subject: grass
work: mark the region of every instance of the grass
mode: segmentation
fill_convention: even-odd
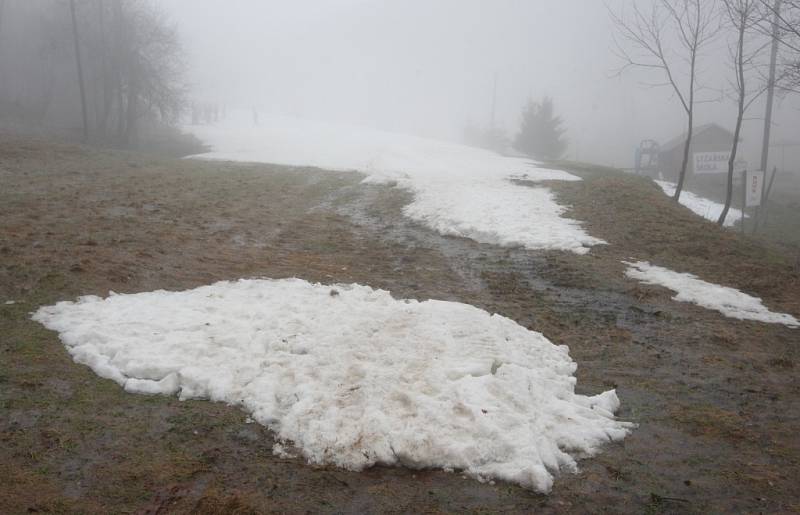
[[[661,193],[660,189],[647,178],[633,176],[619,172],[600,170],[588,173],[566,167],[584,177],[584,181],[573,183],[556,183],[555,188],[564,203],[572,206],[569,215],[584,222],[590,233],[609,242],[608,247],[598,247],[598,252],[615,254],[618,260],[645,260],[683,272],[690,272],[712,282],[733,286],[777,302],[779,307],[794,313],[800,312],[796,290],[800,284],[800,269],[794,255],[782,245],[741,234],[736,230],[722,228],[697,216]]]
[[[665,197],[653,183],[615,170],[563,162],[586,180],[551,185],[561,201],[571,206],[568,216],[583,222],[589,233],[609,241],[583,257],[566,253],[531,253],[431,235],[416,241],[412,232],[401,234],[416,246],[404,245],[378,234],[403,223],[401,209],[409,194],[370,186],[371,203],[360,206],[378,229],[360,227],[332,208],[363,202],[360,176],[282,167],[168,160],[149,156],[24,140],[0,142],[0,209],[0,377],[0,513],[37,512],[106,513],[234,513],[312,511],[418,511],[422,512],[568,510],[671,511],[685,506],[667,500],[698,468],[728,470],[740,460],[754,461],[767,454],[757,441],[770,441],[771,449],[759,477],[773,477],[775,469],[798,470],[792,435],[796,415],[796,334],[785,328],[727,321],[716,314],[669,301],[670,293],[624,280],[621,259],[644,259],[757,293],[771,306],[800,314],[797,271],[785,249],[707,223]],[[380,467],[357,473],[272,456],[273,435],[233,405],[131,394],[74,362],[56,336],[28,318],[39,306],[84,295],[189,288],[219,280],[253,276],[298,277],[324,282],[357,282],[388,289],[398,295],[463,301],[500,313],[567,345],[579,365],[578,384],[588,392],[619,387],[625,418],[643,423],[625,444],[606,448],[599,459],[581,462],[582,475],[559,477],[556,490],[547,498],[508,484],[484,485],[449,473]],[[748,510],[764,507],[750,502],[761,483],[732,476],[703,478],[707,489],[684,493],[722,512],[732,507],[718,492],[734,492]],[[773,511],[792,505],[794,481],[778,478]],[[755,438],[739,438],[735,428],[746,423]],[[446,257],[435,245],[450,244]]]

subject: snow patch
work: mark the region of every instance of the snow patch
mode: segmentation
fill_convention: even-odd
[[[581,179],[563,171],[544,169],[528,159],[506,157],[478,148],[346,125],[337,125],[276,116],[263,117],[259,127],[240,115],[216,125],[185,127],[213,147],[212,152],[192,157],[206,159],[271,163],[296,166],[310,166],[339,171],[356,171],[366,174],[365,183],[395,185],[413,191],[414,199],[405,209],[405,214],[443,234],[467,237],[479,242],[539,249],[565,250],[583,254],[592,246],[606,242],[588,235],[577,221],[563,217],[565,207],[558,204],[548,188],[541,186],[522,186],[511,183],[509,179],[523,179],[532,183],[550,180],[577,181]]]
[[[56,331],[76,362],[88,365],[100,376],[114,380],[130,392],[176,394],[182,399],[203,398],[242,406],[254,420],[271,428],[281,443],[273,451],[284,456],[294,449],[311,462],[358,470],[377,464],[456,469],[481,480],[502,479],[544,492],[551,488],[555,472],[577,470],[576,459],[597,453],[604,443],[623,439],[633,425],[613,418],[620,402],[613,389],[592,397],[575,394],[575,365],[566,346],[556,346],[539,333],[527,330],[509,319],[464,304],[439,301],[394,300],[388,292],[359,285],[336,285],[336,296],[329,287],[296,279],[226,281],[182,292],[159,291],[103,298],[88,296],[38,309],[33,319]]]
[[[763,305],[761,299],[744,293],[736,289],[715,284],[704,281],[689,273],[680,273],[642,261],[634,263],[622,261],[629,266],[625,275],[646,284],[663,286],[677,293],[672,299],[677,301],[693,303],[705,308],[715,310],[728,317],[743,320],[751,320],[785,325],[789,327],[799,327],[800,323],[796,318],[788,314],[773,313]]]
[[[724,208],[724,204],[705,198],[688,191],[683,190],[680,197],[679,202],[684,206],[705,219],[715,222],[718,220]],[[731,227],[741,220],[742,214],[741,210],[731,207],[727,215],[723,226]],[[666,195],[672,197],[676,190],[677,184],[665,181],[655,180],[654,182],[659,186]]]

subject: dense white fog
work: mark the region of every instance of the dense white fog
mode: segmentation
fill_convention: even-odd
[[[242,0],[230,3],[213,0],[167,0],[160,2],[177,25],[187,53],[193,92],[198,99],[232,108],[258,109],[264,112],[355,124],[449,140],[460,140],[465,124],[490,125],[493,91],[496,78],[495,122],[512,136],[518,127],[521,111],[526,99],[553,96],[557,113],[564,118],[569,143],[568,158],[630,167],[634,149],[644,137],[664,141],[684,131],[684,116],[670,90],[646,85],[662,79],[637,69],[617,75],[621,62],[614,52],[614,26],[607,10],[619,12],[625,2],[584,0],[549,2],[514,0],[416,0],[385,2],[365,0],[338,0],[293,2]],[[702,100],[716,99],[698,106],[697,124],[715,122],[732,129],[736,118],[734,102],[728,98],[727,42],[721,38],[701,58]],[[790,97],[777,103],[773,142],[796,140],[800,131],[798,99]],[[757,163],[760,155],[763,107],[757,103],[750,111],[743,130],[744,158]],[[781,167],[784,154],[773,149],[773,163]],[[785,159],[792,161],[799,152],[789,148]]]

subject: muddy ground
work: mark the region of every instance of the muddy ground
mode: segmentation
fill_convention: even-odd
[[[554,191],[591,233],[610,242],[586,255],[505,248],[435,234],[401,216],[409,195],[393,188],[359,185],[360,175],[271,166],[173,160],[5,137],[0,143],[0,485],[0,513],[61,512],[106,513],[415,512],[800,512],[800,411],[798,378],[800,331],[774,325],[732,320],[695,306],[671,301],[669,291],[624,279],[621,259],[644,259],[760,295],[769,307],[800,316],[800,274],[793,255],[702,221],[664,197],[653,183],[598,169],[581,169],[582,183],[553,183]],[[127,394],[117,385],[72,362],[56,335],[28,319],[38,306],[85,295],[190,288],[220,280],[263,276],[276,278],[295,276],[324,283],[355,282],[389,290],[397,297],[462,301],[511,318],[571,348],[581,394],[616,388],[623,404],[618,417],[640,424],[629,437],[580,462],[580,473],[560,475],[548,496],[507,484],[482,484],[452,472],[376,467],[359,474],[273,456],[271,432],[247,421],[240,409],[210,402]]]

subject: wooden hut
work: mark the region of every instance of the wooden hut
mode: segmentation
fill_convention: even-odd
[[[695,127],[690,147],[686,178],[692,182],[709,183],[724,181],[727,171],[727,165],[734,137],[733,133],[714,123]],[[658,166],[661,178],[668,181],[676,182],[680,172],[683,157],[686,134],[684,133],[661,145],[658,157]]]

